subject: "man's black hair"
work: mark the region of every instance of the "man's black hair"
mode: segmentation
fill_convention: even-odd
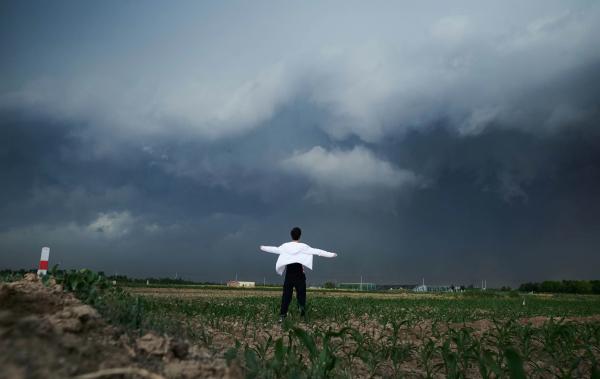
[[[301,229],[298,227],[294,227],[291,231],[290,233],[292,238],[292,240],[296,241],[300,239],[301,233]]]

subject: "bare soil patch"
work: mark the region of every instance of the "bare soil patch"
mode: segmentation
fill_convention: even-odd
[[[280,297],[282,292],[276,291],[249,290],[245,289],[235,290],[210,289],[198,288],[176,288],[130,287],[126,290],[135,295],[148,296],[167,298],[193,299],[200,298],[213,298],[217,297],[228,298],[253,297]]]
[[[73,377],[90,378],[94,377],[111,378],[186,378],[209,377],[241,377],[241,371],[233,366],[229,369],[220,354],[211,353],[208,349],[192,345],[185,341],[162,335],[148,334],[141,337],[106,323],[94,308],[82,303],[71,294],[63,292],[62,287],[53,283],[46,286],[32,274],[27,274],[25,280],[0,285],[0,378],[66,378]]]

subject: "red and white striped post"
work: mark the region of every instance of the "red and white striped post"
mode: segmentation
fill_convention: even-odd
[[[47,275],[49,257],[50,249],[49,247],[43,247],[41,252],[41,256],[37,273],[38,276]]]

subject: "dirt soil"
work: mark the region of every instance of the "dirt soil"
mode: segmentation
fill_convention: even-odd
[[[185,288],[179,287],[175,288],[163,287],[153,287],[130,287],[126,289],[131,293],[137,295],[159,297],[175,297],[185,299],[198,299],[202,298],[227,297],[272,297],[281,298],[281,290],[276,291],[266,290],[256,290],[243,288],[233,289],[191,288]],[[321,291],[308,289],[309,294],[318,294],[319,297],[334,297],[367,298],[400,299],[415,298],[422,299],[427,298],[446,299],[456,299],[456,297],[448,296],[441,294],[418,294],[407,292],[391,292],[387,293],[375,292],[339,291]]]
[[[46,285],[40,282],[34,274],[27,274],[25,279],[17,282],[0,284],[0,379],[41,378],[177,378],[222,377],[237,378],[242,376],[240,369],[235,366],[228,368],[223,358],[204,348],[192,345],[186,341],[149,333],[141,337],[106,323],[94,308],[82,303],[71,294],[63,292],[62,287],[53,283]]]

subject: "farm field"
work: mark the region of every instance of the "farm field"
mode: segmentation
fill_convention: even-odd
[[[419,294],[407,292],[361,292],[326,290],[309,290],[307,318],[301,318],[293,302],[289,317],[283,325],[277,323],[280,297],[279,288],[237,289],[214,286],[147,286],[125,287],[113,285],[102,276],[87,270],[52,274],[40,281],[33,274],[0,284],[0,349],[7,353],[0,357],[0,366],[7,368],[0,377],[29,378],[97,377],[113,370],[120,370],[122,377],[184,378],[210,377],[249,378],[361,378],[365,377],[452,378],[597,378],[600,355],[600,295],[557,295],[491,291],[437,294]]]
[[[225,357],[229,364],[239,364],[247,377],[551,377],[597,377],[600,354],[600,297],[591,295],[535,295],[499,292],[446,294],[378,293],[308,291],[308,319],[301,319],[294,308],[283,327],[276,322],[280,298],[279,291],[207,288],[137,288],[126,289],[139,300],[140,327],[184,338],[209,349],[216,355]]]
[[[226,297],[281,297],[281,287],[236,288],[221,286],[159,286],[155,287],[151,286],[138,286],[134,287],[127,287],[128,292],[138,295],[158,297],[197,298]],[[423,293],[417,294],[406,291],[374,292],[347,290],[317,289],[307,289],[307,293],[320,297],[339,297],[366,298],[381,298],[385,299],[404,298],[417,298],[422,299],[430,297],[439,299],[442,295],[437,295],[429,293]]]

